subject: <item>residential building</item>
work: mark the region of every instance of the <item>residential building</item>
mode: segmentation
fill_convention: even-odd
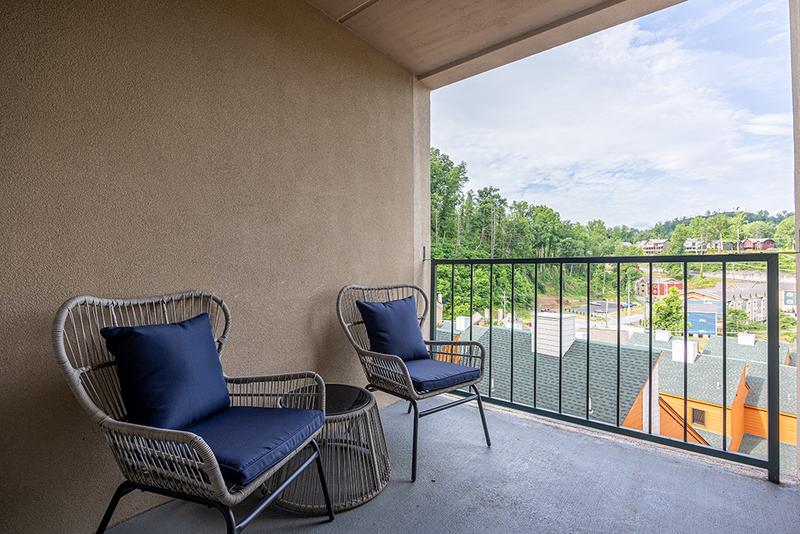
[[[652,281],[652,290],[648,292],[650,282],[649,277],[645,276],[637,280],[636,287],[637,293],[644,296],[650,293],[656,296],[663,296],[668,294],[669,290],[674,288],[682,292],[683,290],[683,282],[673,278],[654,277]]]
[[[719,240],[715,240],[707,243],[706,248],[707,252],[721,252],[734,250],[735,246],[731,243]]]
[[[698,255],[705,254],[707,248],[705,243],[699,239],[689,238],[684,241],[683,247],[686,254],[693,254]]]
[[[741,250],[755,250],[759,251],[772,250],[776,248],[774,240],[770,238],[747,238],[741,241],[740,246]]]
[[[657,255],[662,253],[665,251],[668,244],[668,239],[648,239],[636,243],[636,246],[642,249],[643,253],[647,255]]]

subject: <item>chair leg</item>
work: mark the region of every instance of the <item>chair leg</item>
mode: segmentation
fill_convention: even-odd
[[[470,386],[477,396],[477,401],[481,418],[487,446],[491,448],[491,442],[487,424],[484,411],[483,405],[478,388],[474,385]]]
[[[316,452],[317,456],[316,460],[317,468],[324,499],[325,500],[329,521],[334,521],[334,512],[329,492],[329,489],[326,481],[319,447],[315,440],[312,440],[311,443]]]
[[[240,531],[236,523],[235,517],[231,508],[227,506],[220,504],[214,503],[213,506],[217,508],[222,514],[225,519],[226,525],[226,534],[238,534]]]
[[[410,414],[412,410],[412,403],[410,402],[408,403],[407,414]]]
[[[100,525],[98,526],[97,533],[100,534],[105,532],[116,508],[121,498],[135,489],[128,481],[123,481],[117,488],[102,518]]]
[[[416,401],[411,400],[410,405],[414,410],[413,433],[412,458],[412,472],[411,481],[416,482],[417,464],[418,434],[419,412]]]

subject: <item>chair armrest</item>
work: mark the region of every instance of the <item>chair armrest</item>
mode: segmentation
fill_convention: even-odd
[[[210,447],[202,438],[193,433],[138,425],[119,421],[107,417],[99,423],[120,469],[124,477],[132,482],[176,492],[180,492],[211,500],[221,500],[228,492],[216,459]]]
[[[406,397],[418,398],[404,361],[399,356],[363,350],[358,350],[358,354],[368,380],[370,384],[374,385]]]
[[[473,367],[479,368],[482,376],[484,367],[485,355],[485,350],[482,344],[476,341],[453,341],[425,340],[431,358],[447,362]]]
[[[268,407],[266,408],[284,407],[325,410],[325,385],[323,379],[317,374],[313,372],[299,372],[295,373],[241,377],[225,377],[228,388],[232,406]]]

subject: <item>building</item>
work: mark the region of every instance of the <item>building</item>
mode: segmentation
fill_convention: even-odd
[[[687,302],[687,329],[690,336],[698,336],[705,337],[716,336],[717,332],[717,324],[719,313],[718,304],[714,303],[705,303],[691,300]]]
[[[666,278],[654,277],[652,282],[652,294],[658,296],[663,296],[667,295],[670,289],[676,289],[682,292],[683,290],[683,282],[672,278]],[[636,284],[636,290],[639,295],[646,296],[649,292],[649,277],[641,277]]]
[[[668,243],[668,239],[648,239],[636,243],[636,246],[642,249],[644,254],[649,255],[657,255],[663,253],[666,249]]]
[[[734,250],[734,244],[730,243],[719,240],[715,240],[708,243],[706,247],[707,253],[712,251],[716,252],[720,252]]]
[[[747,238],[742,240],[739,247],[743,250],[754,250],[759,251],[772,250],[776,248],[774,240],[770,238]]]
[[[705,254],[706,250],[706,244],[702,241],[698,239],[690,238],[684,241],[683,247],[686,254],[693,254],[700,255]]]
[[[690,350],[687,362],[687,438],[694,443],[699,435],[702,443],[717,447],[721,446],[723,433],[722,422],[726,417],[726,443],[727,449],[766,458],[767,421],[766,352],[760,345],[758,351],[735,348],[744,346],[733,342],[727,356],[726,392],[725,407],[723,412],[722,393],[723,360],[720,355],[706,351],[696,355],[689,341]],[[654,372],[658,375],[659,395],[671,408],[671,421],[662,414],[661,434],[683,440],[684,377],[683,342],[680,338],[673,340],[674,345],[671,351],[662,353]],[[780,433],[782,469],[792,472],[796,469],[797,448],[797,435],[796,368],[780,364]],[[722,337],[713,338],[712,351],[719,350]],[[745,359],[751,354],[756,354],[756,360]]]

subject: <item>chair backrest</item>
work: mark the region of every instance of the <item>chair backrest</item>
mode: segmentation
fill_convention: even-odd
[[[107,326],[133,326],[174,323],[188,319],[205,312],[209,317],[220,356],[230,331],[230,314],[226,305],[219,297],[207,292],[186,292],[177,294],[137,299],[108,299],[89,296],[79,296],[66,301],[59,310],[54,321],[53,338],[55,356],[80,404],[98,421],[108,416],[118,420],[124,420],[127,414],[120,392],[120,388],[114,356],[108,350],[99,330]]]
[[[339,320],[349,340],[356,350],[370,351],[370,345],[365,326],[355,301],[385,302],[414,296],[416,300],[418,318],[421,328],[428,313],[429,307],[428,298],[422,289],[414,285],[401,285],[377,286],[348,285],[341,289],[337,301],[337,312]]]

